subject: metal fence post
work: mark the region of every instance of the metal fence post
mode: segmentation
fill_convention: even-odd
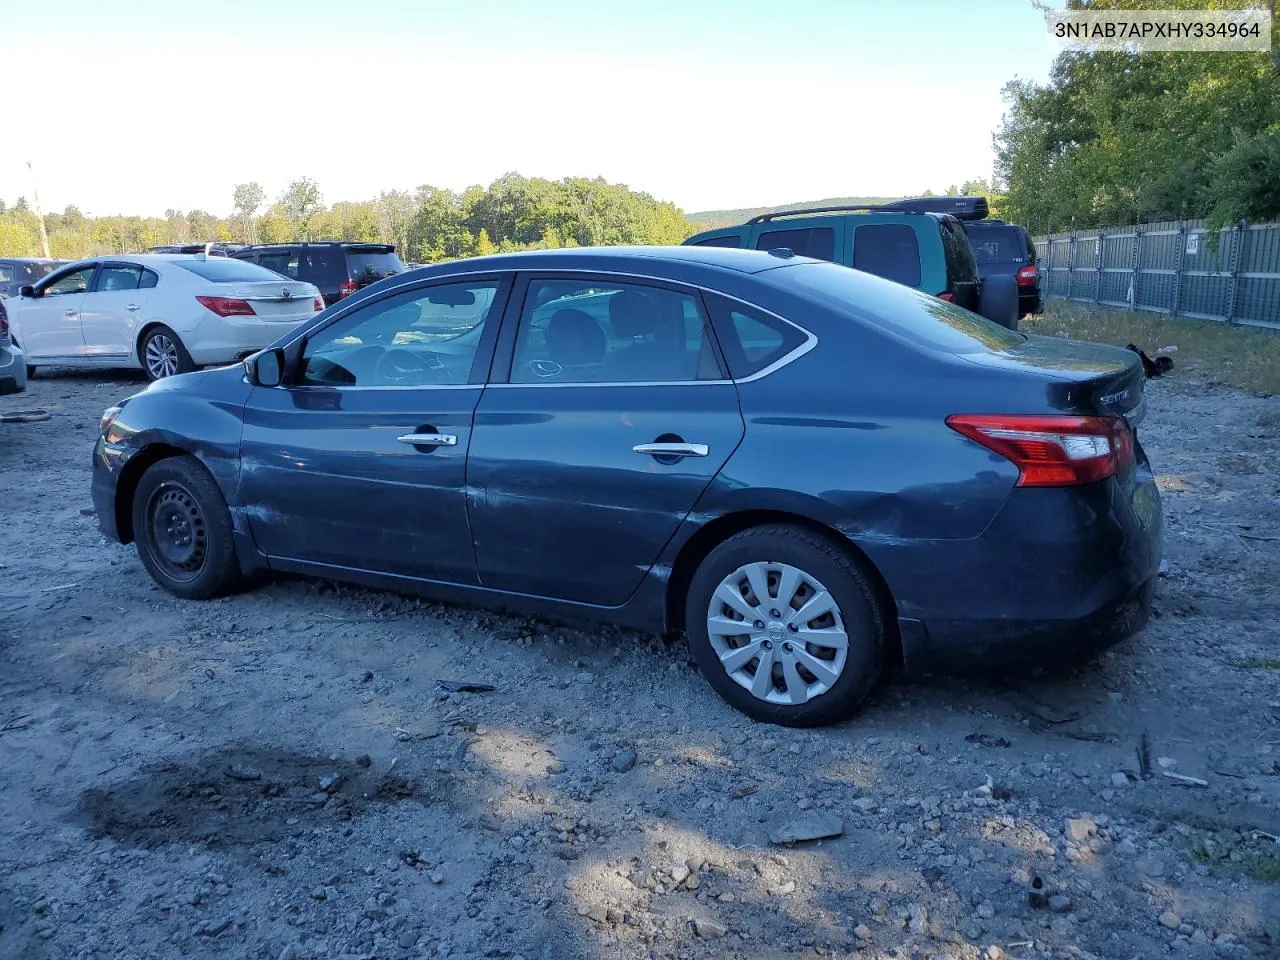
[[[1234,321],[1237,292],[1240,251],[1243,236],[1241,227],[1238,223],[1232,229],[1232,246],[1228,262],[1229,281],[1226,314],[1225,318],[1228,325],[1233,325]]]
[[[1174,281],[1173,296],[1170,314],[1178,314],[1180,308],[1182,271],[1184,262],[1186,234],[1185,222],[1179,221],[1177,236],[1177,257],[1174,269]]]
[[[1066,266],[1067,272],[1066,298],[1071,300],[1072,296],[1074,264],[1074,231],[1065,240],[1068,249]]]
[[[1135,225],[1131,260],[1130,305],[1131,309],[1138,309],[1139,303],[1139,284],[1140,252],[1142,240],[1142,233],[1139,227]]]
[[[1100,226],[1095,237],[1094,270],[1094,304],[1100,303],[1101,289],[1102,265],[1102,253],[1104,230]]]

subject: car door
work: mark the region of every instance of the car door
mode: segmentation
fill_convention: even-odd
[[[156,273],[137,264],[119,261],[104,261],[100,265],[95,281],[82,301],[81,316],[85,356],[92,358],[111,360],[129,358],[136,340],[140,322],[146,315],[145,311],[157,281]]]
[[[29,360],[82,359],[85,349],[81,323],[81,307],[87,292],[91,287],[98,264],[88,263],[54,274],[36,286],[36,298],[21,298],[19,320],[21,345]]]
[[[477,409],[468,468],[472,529],[481,584],[487,587],[592,604],[617,605],[626,601],[745,433],[735,386],[727,379],[698,292],[654,281],[624,280],[606,275],[546,275],[527,276],[517,287],[499,345],[494,376]]]
[[[255,544],[279,566],[320,565],[452,583],[475,584],[476,577],[464,486],[474,410],[482,391],[510,282],[500,274],[429,282],[398,289],[341,314],[304,340],[285,386],[253,388],[246,406],[242,439],[240,497],[249,506],[249,525]]]

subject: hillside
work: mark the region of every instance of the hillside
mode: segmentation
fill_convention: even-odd
[[[879,204],[903,198],[902,197],[841,197],[793,203],[776,206],[704,211],[689,213],[685,217],[699,230],[703,230],[726,225],[739,224],[750,218],[763,213],[808,207],[838,205]]]

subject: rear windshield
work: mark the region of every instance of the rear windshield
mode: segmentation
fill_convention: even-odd
[[[1006,263],[1022,263],[1028,261],[1028,246],[1023,233],[1015,227],[989,224],[969,224],[965,229],[976,260],[978,264]]]
[[[254,264],[235,259],[220,257],[214,257],[209,259],[199,260],[195,259],[174,261],[176,265],[202,278],[216,283],[239,282],[260,282],[280,279],[278,274]]]
[[[792,287],[796,292],[813,298],[835,311],[864,315],[875,324],[892,333],[929,348],[952,353],[974,353],[987,349],[1003,349],[1024,343],[1024,336],[959,307],[900,284],[892,283],[858,271],[832,265],[809,263],[771,271],[771,278]]]
[[[348,276],[350,280],[361,286],[404,271],[405,267],[395,252],[369,252],[350,249],[347,253]]]

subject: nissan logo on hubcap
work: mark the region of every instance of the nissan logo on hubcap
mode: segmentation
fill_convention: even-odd
[[[781,641],[785,635],[785,628],[783,624],[776,621],[768,623],[767,631],[771,640],[776,641]]]

